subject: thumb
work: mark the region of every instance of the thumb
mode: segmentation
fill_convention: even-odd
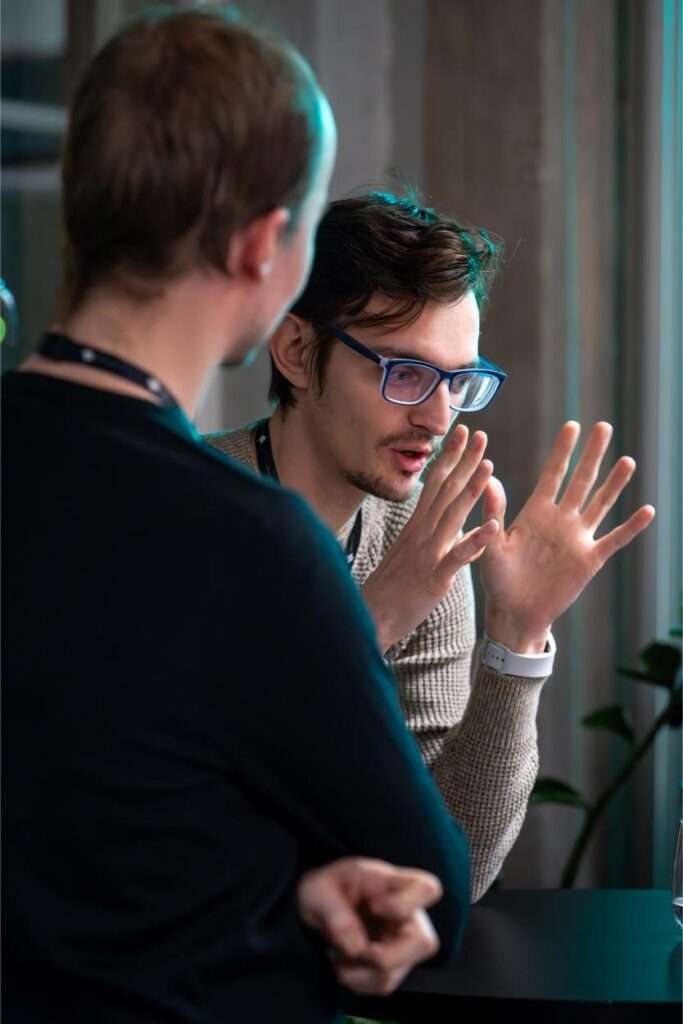
[[[493,476],[489,480],[484,492],[483,509],[483,522],[494,519],[498,522],[499,528],[499,532],[498,537],[502,536],[505,526],[504,522],[507,504],[505,491],[503,485],[499,479]]]

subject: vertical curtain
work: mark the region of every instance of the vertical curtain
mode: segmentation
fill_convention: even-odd
[[[507,257],[483,330],[482,350],[511,372],[505,396],[476,421],[490,433],[490,451],[506,487],[512,516],[528,494],[554,434],[565,418],[579,418],[586,432],[598,418],[616,426],[610,459],[626,451],[638,460],[638,474],[608,522],[614,524],[647,500],[658,506],[657,525],[605,569],[557,627],[558,667],[544,694],[539,719],[542,773],[569,781],[592,801],[622,763],[625,752],[621,738],[581,727],[580,718],[596,707],[622,702],[641,736],[663,700],[653,689],[621,678],[616,671],[657,635],[662,639],[680,615],[681,401],[680,0],[593,3],[588,0],[530,0],[522,6],[499,0],[431,0],[426,11],[425,159],[427,189],[434,204],[497,231],[506,241]],[[642,763],[628,792],[615,803],[586,854],[578,883],[593,885],[667,885],[680,789],[680,733],[661,736],[656,752]],[[512,885],[557,885],[563,862],[581,824],[580,810],[548,806],[530,809],[524,830],[506,865],[505,882]]]

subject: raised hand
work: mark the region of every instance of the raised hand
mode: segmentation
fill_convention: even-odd
[[[489,482],[484,502],[484,515],[497,518],[500,529],[489,545],[481,561],[481,581],[486,596],[485,621],[488,636],[515,651],[531,653],[542,650],[550,626],[577,598],[590,580],[615,552],[631,542],[654,519],[655,511],[651,505],[642,506],[625,521],[597,540],[595,533],[635,472],[635,461],[628,457],[620,457],[600,487],[594,488],[612,433],[610,424],[600,421],[593,428],[577,465],[562,496],[558,498],[580,431],[579,423],[569,421],[559,432],[532,494],[510,527],[504,528],[505,493],[499,481],[493,479]]]
[[[476,559],[498,531],[496,517],[458,539],[458,535],[474,505],[484,491],[493,471],[493,463],[483,458],[487,442],[486,434],[476,431],[468,443],[469,431],[460,423],[445,443],[439,455],[430,466],[422,492],[413,514],[387,555],[363,586],[363,595],[374,617],[382,650],[386,650],[423,621],[450,589],[456,572],[464,565]]]
[[[441,899],[442,889],[437,877],[418,869],[400,868],[379,860],[349,856],[304,874],[298,886],[298,911],[306,924],[320,932],[329,944],[336,975],[340,982],[357,993],[379,995],[393,991],[416,964],[434,955],[440,945],[425,909]]]

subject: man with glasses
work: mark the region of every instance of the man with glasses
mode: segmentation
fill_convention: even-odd
[[[405,198],[375,193],[332,203],[318,228],[314,266],[306,288],[271,340],[272,372],[270,396],[278,405],[270,420],[208,438],[218,448],[302,494],[337,536],[373,616],[382,652],[394,671],[403,712],[449,808],[469,835],[472,863],[472,898],[479,898],[495,878],[522,825],[537,770],[536,712],[542,684],[552,670],[554,646],[550,627],[607,559],[649,524],[654,512],[648,505],[597,542],[592,536],[634,471],[633,460],[621,458],[602,486],[590,494],[611,435],[609,424],[596,424],[561,502],[555,503],[578,438],[579,424],[567,423],[561,430],[535,490],[510,530],[504,529],[505,494],[485,453],[487,436],[451,422],[461,412],[477,412],[492,401],[507,375],[478,353],[479,317],[496,264],[496,247],[484,231],[464,228]],[[471,688],[470,665],[476,638],[469,563],[481,556],[486,635]],[[462,534],[469,513],[483,494],[483,524]],[[420,475],[440,448],[421,487]]]

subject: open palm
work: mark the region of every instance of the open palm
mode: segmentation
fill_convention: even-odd
[[[567,422],[560,431],[532,494],[510,527],[505,529],[505,493],[499,481],[490,481],[485,497],[484,518],[497,518],[500,528],[481,558],[481,579],[486,598],[486,626],[488,635],[506,644],[542,637],[556,620],[577,598],[590,580],[616,551],[629,543],[654,519],[655,509],[648,505],[642,506],[625,521],[597,540],[595,533],[633,475],[636,462],[625,456],[618,460],[601,486],[593,490],[613,430],[608,423],[597,423],[591,432],[583,452],[562,496],[558,498],[580,431],[579,423]],[[503,624],[507,636],[495,636]]]

